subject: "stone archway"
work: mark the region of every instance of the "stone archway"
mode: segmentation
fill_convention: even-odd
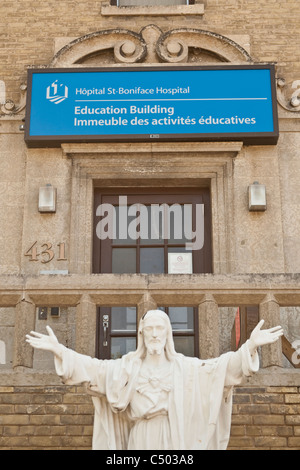
[[[251,57],[245,49],[232,40],[219,34],[203,30],[184,28],[164,32],[155,25],[148,25],[138,33],[126,29],[104,30],[92,33],[75,39],[58,51],[48,67],[99,66],[115,63],[129,64],[138,63],[221,63],[247,63],[252,62]]]

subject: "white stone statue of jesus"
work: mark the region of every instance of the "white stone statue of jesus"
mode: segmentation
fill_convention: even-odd
[[[227,448],[230,435],[233,387],[241,383],[245,376],[249,376],[260,368],[257,347],[277,341],[284,332],[280,326],[262,331],[263,319],[256,327],[247,341],[238,351],[226,353],[215,359],[205,360],[187,357],[175,351],[170,320],[167,314],[159,310],[150,310],[144,315],[139,324],[137,350],[115,360],[102,360],[83,355],[67,348],[59,343],[51,328],[47,327],[48,335],[32,332],[26,336],[26,341],[34,348],[51,351],[54,355],[56,371],[66,385],[86,383],[88,392],[92,397],[95,409],[93,439],[93,450],[223,450]]]

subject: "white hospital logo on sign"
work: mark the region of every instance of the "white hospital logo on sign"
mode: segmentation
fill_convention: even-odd
[[[46,92],[46,99],[56,104],[58,104],[68,98],[68,87],[63,84],[59,84],[57,79],[52,84],[47,87]]]

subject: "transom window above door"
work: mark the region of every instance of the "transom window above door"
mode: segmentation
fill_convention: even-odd
[[[95,190],[94,217],[94,244],[93,273],[110,273],[121,274],[125,273],[158,274],[164,273],[175,274],[184,274],[212,272],[211,247],[211,218],[210,195],[208,188],[192,189],[160,190],[156,189],[145,191],[131,189],[125,190]]]

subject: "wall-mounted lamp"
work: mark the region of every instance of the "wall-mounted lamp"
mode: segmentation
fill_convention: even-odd
[[[46,186],[42,187],[39,188],[39,201],[38,208],[39,212],[44,213],[56,213],[56,209],[57,189],[52,186],[51,184],[47,184]]]
[[[265,185],[261,184],[260,184],[256,181],[251,185],[249,187],[249,211],[265,211],[267,206],[266,205],[266,189]]]

